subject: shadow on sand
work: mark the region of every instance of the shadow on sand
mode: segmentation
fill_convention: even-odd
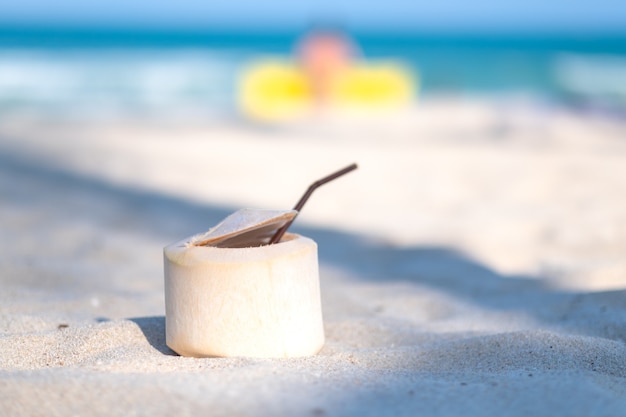
[[[318,243],[320,263],[343,269],[358,279],[381,283],[400,281],[433,288],[483,308],[498,311],[519,311],[551,326],[563,326],[576,333],[618,340],[626,340],[626,325],[622,322],[597,326],[606,307],[607,300],[615,307],[626,310],[626,291],[613,291],[602,293],[575,293],[552,288],[544,280],[529,276],[505,276],[451,248],[439,247],[395,247],[365,236],[324,228],[303,227],[296,224],[292,230],[312,238]],[[159,193],[117,185],[99,179],[82,176],[0,149],[0,182],[0,194],[15,206],[30,210],[34,207],[44,211],[51,221],[66,222],[90,222],[102,230],[131,232],[149,236],[166,244],[205,229],[221,220],[237,208],[198,203]],[[164,317],[131,318],[143,331],[151,345],[164,354],[174,354],[164,343]],[[583,298],[597,301],[597,308],[578,309]],[[538,301],[530,307],[522,295],[531,295]],[[37,193],[38,189],[55,189],[55,193]],[[570,318],[575,318],[576,328],[570,328]]]
[[[152,316],[150,317],[140,317],[127,319],[138,325],[138,326],[145,336],[148,343],[162,354],[172,356],[178,356],[178,354],[168,347],[166,343],[165,330],[165,316]]]

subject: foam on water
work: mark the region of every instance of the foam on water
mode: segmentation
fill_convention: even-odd
[[[121,49],[99,50],[79,50],[12,49],[0,51],[0,107],[5,111],[31,109],[47,111],[92,112],[208,112],[232,107],[237,73],[242,57],[235,54],[218,53],[205,50],[125,50]]]

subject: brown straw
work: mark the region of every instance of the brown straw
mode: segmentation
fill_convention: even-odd
[[[299,214],[306,202],[315,190],[319,187],[347,173],[357,169],[357,164],[352,164],[344,168],[317,181],[310,185],[308,189],[300,199],[294,208]],[[269,244],[273,244],[280,241],[284,234],[291,225],[295,219],[295,216],[293,219],[278,230],[270,240]]]

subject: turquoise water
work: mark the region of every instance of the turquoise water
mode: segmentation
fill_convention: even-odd
[[[228,111],[233,109],[239,73],[246,64],[265,55],[290,56],[298,39],[297,33],[207,32],[177,32],[34,28],[2,28],[0,32],[0,110],[37,109],[48,111],[71,110],[79,112],[178,111],[182,113]],[[626,103],[626,37],[536,36],[480,36],[413,34],[358,33],[353,36],[364,58],[370,60],[393,59],[404,63],[415,71],[420,80],[420,94],[486,95],[493,94],[525,94],[559,100],[597,100],[622,106]]]

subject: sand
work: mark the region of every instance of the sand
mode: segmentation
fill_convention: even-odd
[[[236,120],[211,121],[159,120],[71,121],[22,116],[4,117],[0,128],[0,416],[137,415],[314,415],[620,416],[626,409],[626,125],[622,120],[518,101],[431,99],[405,113],[366,119],[341,119],[327,115],[318,120],[277,127],[256,126]],[[289,209],[312,181],[355,161],[361,168],[315,193],[292,229],[318,242],[326,343],[319,355],[301,359],[187,358],[177,356],[165,346],[162,247],[189,235],[204,231],[240,207]]]

